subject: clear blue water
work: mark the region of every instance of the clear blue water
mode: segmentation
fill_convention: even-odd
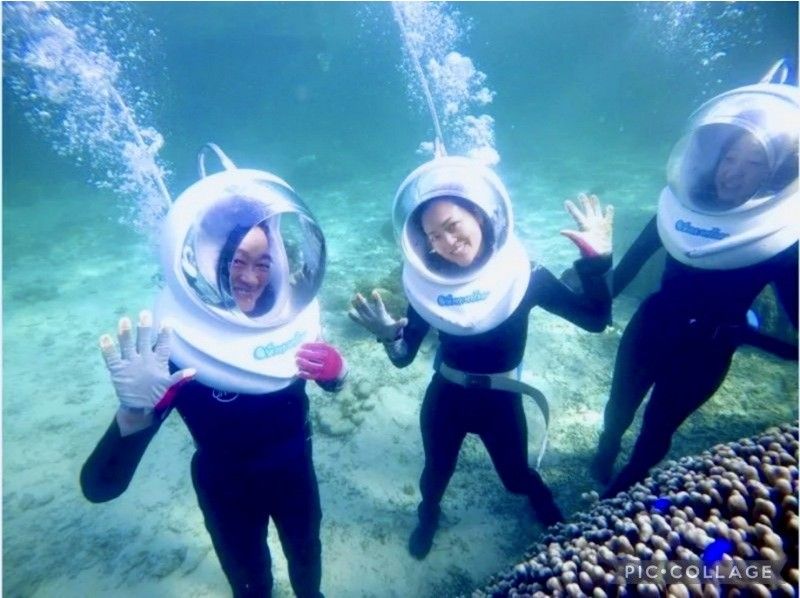
[[[174,195],[196,179],[195,152],[206,141],[216,141],[238,165],[271,170],[291,183],[315,213],[329,241],[329,270],[321,295],[327,339],[341,347],[352,367],[351,388],[335,399],[313,391],[317,460],[323,503],[324,589],[329,596],[445,596],[467,591],[519,556],[541,530],[520,499],[504,492],[480,444],[468,442],[443,504],[448,517],[431,556],[421,565],[405,555],[422,463],[417,417],[422,391],[431,371],[429,349],[408,370],[396,371],[345,315],[354,288],[381,282],[400,263],[389,229],[389,211],[396,186],[423,158],[414,151],[433,134],[426,107],[406,90],[416,83],[404,64],[400,37],[388,3],[131,3],[116,18],[108,46],[123,67],[117,82],[142,125],[155,128],[165,139],[158,158],[168,168],[167,185]],[[228,591],[198,513],[187,473],[192,441],[176,416],[170,419],[150,448],[127,494],[107,506],[88,505],[76,484],[80,467],[111,419],[115,401],[95,344],[100,332],[112,330],[118,317],[150,305],[158,287],[158,264],[149,238],[130,223],[141,198],[116,194],[89,181],[115,185],[114,153],[76,163],[75,154],[66,155],[62,124],[25,118],[46,108],[8,85],[15,68],[4,52],[3,135],[3,584],[7,596],[218,596]],[[589,189],[617,207],[615,239],[618,257],[653,213],[667,157],[691,111],[719,92],[756,81],[775,60],[798,51],[796,3],[472,3],[457,4],[457,22],[472,27],[455,45],[484,74],[495,100],[479,110],[493,116],[498,171],[511,191],[520,236],[531,254],[557,273],[572,262],[576,251],[558,232],[567,223],[562,201]],[[543,474],[568,512],[579,509],[578,494],[593,488],[583,473],[597,432],[619,334],[640,297],[656,283],[656,263],[615,306],[615,329],[592,336],[541,312],[533,314],[525,370],[554,402],[554,422]],[[719,395],[682,427],[673,446],[673,458],[797,417],[797,369],[755,353],[741,352]],[[277,541],[271,536],[279,597],[290,595]],[[75,4],[76,20],[89,20],[90,5]],[[538,446],[539,422],[530,414],[532,448]],[[5,6],[4,31],[14,22]]]

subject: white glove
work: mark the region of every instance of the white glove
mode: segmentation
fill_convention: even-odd
[[[388,342],[396,339],[400,330],[408,324],[407,318],[394,319],[386,310],[380,295],[376,290],[372,290],[372,301],[368,302],[360,293],[356,294],[352,301],[353,308],[347,312],[350,318],[377,336],[379,341]]]
[[[597,195],[579,194],[578,198],[582,206],[583,212],[570,200],[565,201],[565,209],[574,219],[580,230],[561,230],[561,234],[567,237],[577,245],[583,257],[608,256],[612,251],[612,235],[614,208],[610,205],[606,206],[604,214]]]
[[[179,387],[193,378],[196,373],[194,369],[184,369],[170,375],[168,366],[170,329],[164,327],[159,333],[154,348],[151,343],[152,314],[145,310],[140,313],[135,347],[132,339],[131,322],[127,316],[120,319],[118,327],[119,352],[115,347],[109,334],[105,334],[100,337],[100,347],[119,401],[124,408],[143,412],[162,411],[169,407]]]

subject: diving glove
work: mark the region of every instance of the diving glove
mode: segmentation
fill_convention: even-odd
[[[295,356],[296,362],[299,372],[299,377],[309,380],[327,382],[342,379],[346,370],[346,366],[342,357],[338,350],[330,344],[323,342],[314,342],[301,345]]]
[[[152,314],[145,310],[140,313],[135,346],[133,341],[131,320],[126,316],[120,319],[118,327],[118,350],[108,333],[100,336],[100,347],[116,393],[122,407],[129,410],[147,413],[155,411],[159,413],[168,409],[179,387],[193,378],[196,373],[194,369],[184,369],[170,375],[168,366],[170,329],[165,327],[158,334],[155,345],[151,344],[152,322]]]

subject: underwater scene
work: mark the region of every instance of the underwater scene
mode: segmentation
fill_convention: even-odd
[[[778,283],[754,266],[741,281],[758,297],[740,305],[751,327],[776,339],[782,349],[744,344],[719,357],[699,350],[684,375],[673,376],[662,420],[675,428],[651,477],[634,476],[617,499],[594,474],[622,336],[671,263],[659,249],[613,300],[609,325],[587,330],[544,301],[530,311],[519,377],[547,398],[549,425],[535,402],[523,397],[528,459],[552,493],[564,524],[499,474],[498,456],[478,434],[467,433],[421,549],[410,536],[426,524],[419,480],[426,462],[420,416],[434,371],[456,332],[428,332],[410,364],[391,352],[411,339],[394,335],[410,304],[403,280],[404,249],[394,200],[407,176],[435,156],[465,156],[481,167],[511,209],[495,240],[513,237],[523,255],[580,294],[588,287],[577,259],[619,262],[657,213],[677,148],[699,107],[722,94],[783,74],[782,87],[797,86],[798,6],[796,2],[3,2],[2,282],[2,594],[14,598],[232,596],[231,564],[223,571],[195,491],[200,469],[188,411],[166,417],[135,468],[135,475],[113,500],[86,500],[81,470],[115,420],[119,403],[97,340],[105,333],[116,339],[117,321],[151,309],[173,282],[162,266],[170,237],[161,233],[174,201],[203,176],[235,167],[271,173],[271,183],[298,212],[299,232],[317,240],[306,301],[318,306],[324,359],[344,358],[333,377],[312,372],[306,389],[320,511],[321,586],[286,562],[292,531],[269,524],[273,596],[426,597],[505,595],[667,595],[742,595],[734,585],[649,583],[623,585],[586,552],[588,542],[610,563],[621,554],[687,560],[724,537],[728,558],[781,560],[782,579],[750,595],[797,595],[797,120],[795,111],[772,126],[793,136],[793,182],[767,198],[792,199],[775,226],[794,227],[794,309],[788,316]],[[391,321],[385,339],[353,320],[353,299],[378,288]],[[606,478],[634,457],[647,397],[605,460]],[[692,284],[709,314],[731,314],[744,292],[712,293],[713,282]],[[586,235],[575,241],[561,231],[611,223],[607,205],[613,205],[613,259]],[[627,350],[631,368],[622,381],[642,376],[654,354],[645,345]],[[481,365],[512,349],[487,342],[458,355]],[[585,208],[579,193],[600,198],[595,221],[565,210],[565,199]],[[233,273],[220,309],[243,310]],[[202,424],[231,443],[239,441],[222,419]],[[478,303],[480,295],[451,296],[437,305]],[[647,329],[654,345],[671,335],[665,324]],[[224,354],[234,344],[222,331],[211,344]],[[502,259],[490,263],[501,285],[510,266]],[[198,152],[209,142],[225,154],[207,151],[198,172]],[[781,157],[765,140],[770,169]],[[270,595],[243,584],[236,595]],[[698,236],[726,235],[686,224]],[[285,230],[288,261],[299,259]],[[697,529],[673,531],[680,516]],[[706,392],[685,414],[687,397]],[[656,360],[680,359],[665,349]]]

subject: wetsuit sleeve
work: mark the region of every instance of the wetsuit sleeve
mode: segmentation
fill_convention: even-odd
[[[655,215],[648,223],[614,269],[612,283],[613,297],[617,297],[636,276],[643,266],[662,245],[658,233]]]
[[[765,334],[746,324],[745,331],[740,342],[754,347],[774,355],[778,358],[797,361],[798,359],[798,347],[796,344],[787,342],[769,335]]]
[[[144,430],[123,437],[115,418],[89,457],[81,470],[80,481],[82,492],[87,499],[94,503],[106,502],[120,496],[127,488],[148,445],[160,427],[159,421]]]
[[[398,338],[391,341],[387,341],[382,343],[390,360],[396,367],[401,368],[405,367],[412,363],[418,352],[422,342],[430,327],[428,323],[409,305],[406,316],[408,320],[408,324],[401,329]]]
[[[581,291],[573,290],[556,278],[553,273],[541,266],[534,267],[528,298],[532,307],[537,304],[549,312],[560,316],[586,330],[594,332],[602,332],[611,321],[611,298],[610,279],[611,255],[601,257],[583,258],[576,261],[574,267],[581,281]]]
[[[786,257],[781,264],[776,277],[772,284],[779,301],[796,331],[798,326],[798,285],[800,281],[798,277],[798,246],[796,245],[786,252]],[[780,358],[790,360],[798,360],[798,344],[785,341],[763,333],[747,324],[741,342],[770,353]]]
[[[794,328],[797,330],[798,326],[798,284],[800,284],[798,273],[798,246],[796,243],[787,253],[787,258],[782,266],[781,270],[773,283],[776,294],[783,308],[786,312]]]
[[[327,392],[334,393],[341,391],[345,384],[346,379],[350,371],[346,368],[339,377],[332,380],[316,380],[316,384],[323,390]]]

